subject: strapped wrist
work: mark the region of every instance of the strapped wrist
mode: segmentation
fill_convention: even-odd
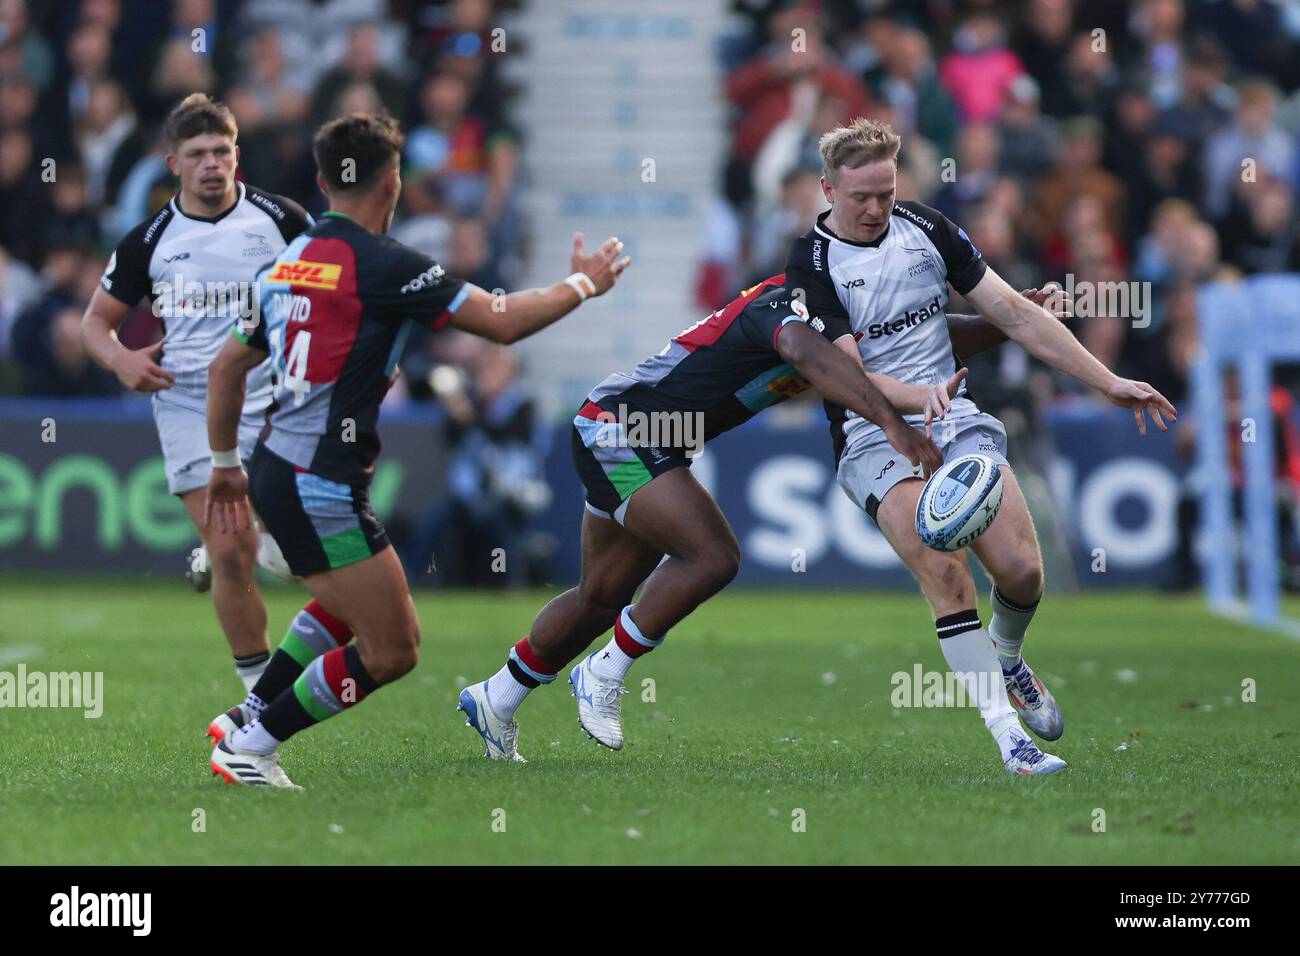
[[[212,467],[217,468],[233,468],[242,466],[238,447],[223,451],[211,450],[211,459]]]
[[[562,280],[578,294],[581,302],[596,294],[596,285],[585,272],[576,272]]]

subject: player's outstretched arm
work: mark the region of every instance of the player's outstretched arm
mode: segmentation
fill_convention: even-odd
[[[82,319],[82,336],[88,352],[97,364],[114,373],[125,387],[135,391],[153,392],[168,388],[174,383],[174,377],[156,364],[164,341],[136,350],[126,348],[117,338],[117,330],[132,308],[102,289],[96,289]]]
[[[991,269],[987,269],[983,277],[965,296],[982,315],[1037,358],[1103,393],[1112,403],[1133,409],[1140,433],[1146,433],[1145,413],[1149,415],[1161,431],[1168,430],[1163,417],[1176,421],[1177,414],[1173,405],[1149,384],[1119,377],[1088,352],[1062,324],[1044,308],[1017,293]]]
[[[545,288],[535,288],[507,294],[501,302],[484,290],[472,286],[466,300],[454,314],[451,321],[457,328],[502,344],[511,344],[538,332],[566,315],[588,298],[601,295],[611,288],[631,261],[629,257],[619,257],[624,244],[612,236],[594,253],[585,256],[582,233],[575,234],[570,277]]]
[[[238,428],[244,401],[246,375],[266,358],[266,353],[250,346],[232,336],[228,338],[209,369],[207,399],[207,422],[209,442],[213,457],[213,466],[205,503],[204,521],[209,527],[215,514],[222,533],[232,533],[238,529],[251,527],[251,510],[247,498],[247,478],[240,462],[238,448]]]
[[[951,314],[945,317],[955,353],[962,358],[966,359],[1008,341],[1008,337],[1002,329],[978,315]],[[1061,288],[1049,284],[1045,289],[1033,288],[1020,291],[1021,296],[1045,308],[1061,321],[1068,321],[1071,317],[1072,298]]]
[[[913,465],[921,464],[927,476],[943,464],[942,455],[931,439],[906,423],[897,409],[851,358],[801,322],[788,322],[780,330],[776,342],[779,355],[799,371],[827,401],[843,406],[881,427],[891,445]],[[894,381],[894,385],[924,393],[928,390]],[[925,397],[916,411],[923,410]]]
[[[932,422],[944,418],[951,407],[951,401],[958,394],[961,384],[969,375],[969,369],[962,367],[946,382],[925,386],[907,384],[884,374],[866,372],[855,340],[851,334],[846,334],[835,340],[832,347],[846,356],[855,368],[863,372],[867,378],[901,414],[924,414],[925,434],[932,438]],[[978,317],[969,317],[985,325],[989,325]]]

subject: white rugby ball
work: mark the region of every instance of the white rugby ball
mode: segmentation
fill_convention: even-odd
[[[972,454],[960,457],[946,463],[930,476],[921,492],[916,511],[916,530],[923,543],[934,550],[954,551],[968,546],[990,527],[1000,507],[1003,491],[1003,482],[1000,468],[985,455]]]

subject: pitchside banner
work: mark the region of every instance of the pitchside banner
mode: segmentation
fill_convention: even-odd
[[[179,501],[167,493],[158,443],[147,402],[0,402],[0,569],[177,574],[196,538]],[[814,409],[775,409],[714,441],[697,460],[692,471],[713,492],[742,545],[741,585],[911,587],[910,579],[874,524],[846,498],[835,481],[826,426]],[[1082,586],[1129,586],[1157,584],[1177,544],[1176,511],[1185,472],[1169,435],[1138,436],[1130,412],[1089,405],[1052,413],[1049,422],[1057,452],[1048,477]],[[444,491],[444,462],[436,415],[425,411],[395,414],[385,411],[380,421],[383,448],[372,489],[373,505],[399,543]],[[554,500],[537,524],[556,541],[551,580],[559,584],[577,579],[582,492],[569,460],[568,423],[555,426],[545,467]]]
[[[167,491],[158,438],[147,399],[67,401],[0,400],[0,568],[25,571],[66,570],[72,571],[181,574],[185,558],[198,539],[180,500]],[[400,525],[403,515],[419,517],[442,488],[440,440],[435,416],[396,415],[382,428],[384,448],[371,491],[372,504],[380,515]]]

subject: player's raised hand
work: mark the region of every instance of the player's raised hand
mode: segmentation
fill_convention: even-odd
[[[251,507],[247,498],[248,478],[242,467],[221,468],[213,467],[208,485],[204,509],[204,527],[212,527],[212,517],[217,517],[217,525],[222,534],[235,533],[241,529],[248,529],[252,527]]]
[[[174,377],[156,363],[167,340],[163,339],[152,345],[133,350],[123,348],[112,363],[112,369],[124,386],[131,390],[148,393],[170,388],[174,382]]]
[[[1177,412],[1174,406],[1160,393],[1147,383],[1116,377],[1114,381],[1104,393],[1112,403],[1133,409],[1140,434],[1146,436],[1146,423],[1144,415],[1149,414],[1159,430],[1164,431],[1169,430],[1163,418],[1167,417],[1171,423],[1177,421]]]
[[[943,418],[951,407],[951,400],[956,397],[962,382],[969,374],[969,368],[962,367],[947,382],[931,385],[928,390],[925,408],[925,433],[927,437],[932,437],[932,422]]]
[[[1054,283],[1050,283],[1041,289],[1037,287],[1020,291],[1022,296],[1052,313],[1058,320],[1067,321],[1072,318],[1073,301],[1070,293]]]
[[[600,295],[609,290],[630,263],[630,257],[620,257],[624,244],[615,237],[611,237],[604,242],[597,251],[589,255],[584,254],[584,236],[579,232],[574,235],[573,252],[571,258],[571,268],[573,272],[585,273],[592,282],[595,288],[594,295]]]

